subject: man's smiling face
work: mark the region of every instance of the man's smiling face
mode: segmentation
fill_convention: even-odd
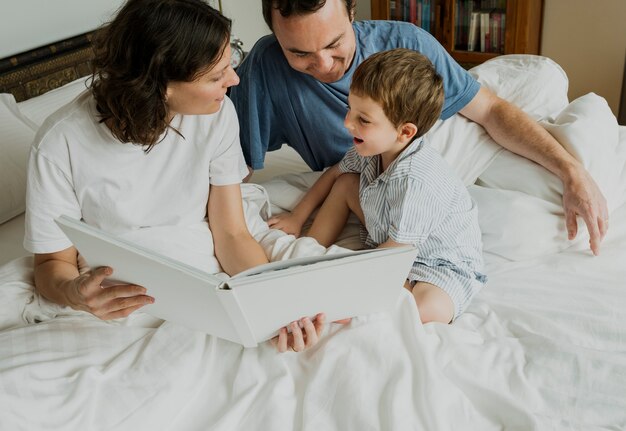
[[[347,12],[345,2],[341,0],[327,0],[326,4],[315,12],[299,15],[284,17],[275,8],[272,12],[272,24],[274,33],[291,67],[296,70],[310,75],[321,82],[330,83],[340,80],[351,65],[356,49],[356,41],[351,19]]]

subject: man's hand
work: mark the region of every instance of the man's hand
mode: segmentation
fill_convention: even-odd
[[[576,217],[580,216],[588,227],[591,251],[598,256],[601,242],[608,229],[608,210],[606,201],[594,180],[576,159],[564,149],[552,135],[516,106],[500,98],[483,86],[476,96],[460,112],[465,117],[482,125],[492,138],[500,145],[516,154],[534,161],[559,177],[564,182],[563,203],[569,240],[574,239],[578,231]]]
[[[106,320],[126,317],[133,312],[143,306],[154,302],[154,298],[145,295],[146,289],[142,286],[123,284],[114,285],[107,287],[102,286],[106,278],[112,274],[112,269],[108,267],[100,267],[69,281],[70,285],[68,289],[72,308],[90,312],[102,320]]]
[[[594,255],[599,255],[600,243],[604,238],[608,229],[609,224],[608,209],[606,200],[596,183],[584,168],[580,168],[576,175],[572,175],[569,181],[564,181],[563,203],[568,234],[568,238],[572,240],[577,236],[578,228],[576,216],[580,216],[587,226],[590,237],[589,244]]]
[[[303,221],[292,213],[281,213],[272,217],[268,220],[268,224],[270,228],[279,229],[283,231],[288,234],[294,235],[295,237],[299,237],[301,233],[302,227],[304,223]]]

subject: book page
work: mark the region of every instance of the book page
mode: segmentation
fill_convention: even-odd
[[[232,279],[236,279],[268,272],[281,270],[297,266],[309,265],[320,262],[329,261],[346,257],[375,252],[384,249],[369,249],[365,250],[362,250],[340,253],[315,256],[302,257],[272,262],[254,267],[239,273],[230,278]]]

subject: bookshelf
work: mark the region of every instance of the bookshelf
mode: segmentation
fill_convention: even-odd
[[[539,54],[543,6],[543,0],[371,0],[371,11],[372,19],[410,21],[433,34],[457,62],[468,67],[478,64],[502,54]]]

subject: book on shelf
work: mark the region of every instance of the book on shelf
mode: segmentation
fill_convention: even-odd
[[[417,24],[417,0],[409,0],[409,21],[414,24]]]
[[[505,37],[506,0],[456,0],[454,12],[455,14],[455,37],[454,46],[456,50],[466,50],[472,52],[481,52],[504,53]]]
[[[481,12],[480,31],[480,47],[481,52],[492,53],[504,53],[505,43],[505,21],[506,13],[497,10],[492,11],[485,11]]]
[[[494,17],[495,23],[493,32],[497,35],[497,43],[494,52],[503,54],[505,50],[505,41],[506,19],[506,12],[495,12]]]
[[[416,5],[416,22],[413,24],[420,26],[421,24],[423,12],[423,6],[421,1],[418,1]]]
[[[490,52],[491,48],[490,18],[490,12],[484,11],[480,13],[480,52]]]
[[[480,27],[481,13],[477,11],[473,11],[471,15],[469,27],[468,40],[467,51],[475,51],[478,46],[479,37],[480,33]]]
[[[275,336],[279,329],[296,320],[324,311],[328,322],[359,315],[393,310],[417,253],[414,247],[375,249],[285,260],[257,266],[230,277],[219,277],[112,235],[78,220],[62,216],[55,221],[92,268],[103,266],[112,266],[114,280],[107,280],[109,285],[128,283],[144,286],[155,300],[153,304],[142,307],[141,311],[169,321],[250,347]]]
[[[494,12],[491,14],[490,21],[491,48],[490,51],[491,52],[499,53],[502,45],[500,28],[501,24],[501,12]]]
[[[395,0],[396,8],[396,16],[393,18],[399,21],[401,21],[405,18],[401,15],[403,15],[404,11],[404,4],[403,6],[404,1],[402,0]]]
[[[421,28],[425,30],[426,31],[431,32],[431,12],[432,14],[431,1],[433,0],[422,0],[422,13]]]
[[[390,10],[390,15],[391,19],[409,22],[418,26],[424,30],[431,33],[435,32],[434,21],[436,18],[435,14],[436,8],[435,0],[391,0],[389,4]]]

